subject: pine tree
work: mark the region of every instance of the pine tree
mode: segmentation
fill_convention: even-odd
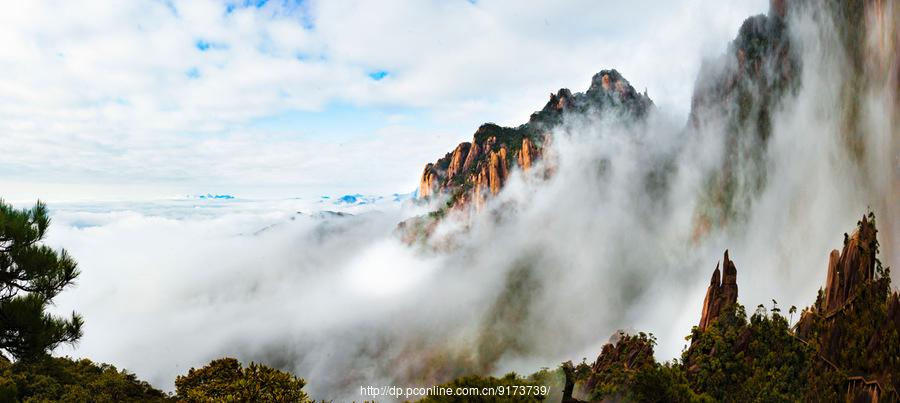
[[[64,250],[56,251],[41,243],[50,222],[45,204],[39,201],[30,209],[16,209],[0,200],[0,357],[5,353],[15,360],[28,361],[45,356],[61,343],[73,343],[81,337],[83,320],[79,315],[73,312],[70,318],[60,318],[47,313],[46,309],[54,297],[75,280],[79,274],[76,263]]]

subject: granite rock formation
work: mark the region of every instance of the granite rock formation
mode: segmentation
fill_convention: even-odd
[[[843,251],[834,250],[830,253],[826,282],[824,293],[825,299],[823,305],[824,311],[832,311],[841,307],[851,299],[858,285],[873,279],[875,275],[876,258],[874,253],[872,241],[875,237],[876,230],[866,217],[863,217],[857,230],[850,236],[845,238]]]
[[[871,213],[859,221],[855,232],[851,235],[844,234],[844,246],[841,252],[835,250],[830,253],[825,286],[814,305],[804,310],[795,330],[797,337],[814,347],[824,363],[822,368],[848,374],[848,399],[863,396],[880,397],[884,400],[900,400],[900,296],[890,283],[889,269],[882,266],[878,258],[879,246],[874,218]]]
[[[594,365],[565,366],[562,371],[567,382],[563,402],[590,401],[638,401],[648,390],[678,394],[659,397],[657,401],[702,401],[706,399],[730,401],[732,396],[740,395],[748,401],[900,401],[900,295],[891,284],[890,270],[881,264],[874,214],[870,213],[861,219],[852,235],[845,235],[843,250],[831,252],[826,283],[814,304],[804,310],[796,324],[791,326],[795,311],[793,306],[785,316],[774,301],[770,310],[760,305],[749,318],[737,299],[736,267],[726,252],[722,263],[714,271],[703,306],[700,324],[691,331],[690,344],[678,362],[663,364],[653,362],[652,351],[655,341],[652,337],[624,336],[604,346]],[[753,394],[765,389],[765,394]]]
[[[528,122],[517,127],[504,127],[491,123],[484,124],[477,129],[471,142],[460,143],[455,149],[436,161],[425,166],[419,180],[419,198],[446,196],[450,198],[448,208],[462,208],[472,205],[478,210],[489,197],[500,192],[512,171],[516,169],[530,171],[541,158],[554,129],[561,124],[567,114],[578,114],[587,115],[609,113],[619,113],[638,119],[644,117],[653,105],[651,100],[644,94],[640,94],[615,70],[604,70],[593,76],[589,89],[583,93],[573,93],[567,89],[561,89],[555,94],[550,93],[550,99],[542,109],[532,114]]]
[[[714,271],[704,300],[699,327],[701,331],[705,331],[713,321],[717,320],[721,314],[730,306],[737,302],[738,290],[736,279],[737,274],[735,265],[729,258],[728,252],[726,249],[724,256],[722,265],[723,271],[721,275],[718,263]]]

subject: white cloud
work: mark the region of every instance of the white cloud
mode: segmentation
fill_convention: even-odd
[[[738,176],[766,171],[765,187],[737,187],[753,193],[744,217],[697,240],[694,236],[695,215],[710,173],[721,169],[727,139],[714,123],[722,116],[705,116],[703,128],[684,136],[682,119],[652,115],[647,124],[619,125],[608,120],[569,119],[554,137],[555,174],[548,179],[535,167],[530,177],[517,172],[481,214],[457,222],[451,214],[436,234],[448,234],[450,246],[426,251],[403,247],[392,233],[400,219],[419,212],[390,208],[349,219],[321,220],[293,212],[334,206],[307,201],[142,204],[56,206],[48,243],[69,249],[84,271],[78,286],[58,296],[56,308],[64,313],[74,309],[86,314],[86,334],[76,349],[64,351],[129,368],[160,387],[170,388],[175,374],[227,354],[287,368],[306,378],[314,397],[359,400],[358,386],[384,384],[413,385],[445,380],[463,372],[500,373],[508,369],[525,373],[569,359],[595,356],[610,333],[622,327],[650,331],[659,336],[658,359],[676,358],[692,325],[697,323],[704,290],[716,260],[727,247],[737,264],[740,300],[747,308],[774,298],[785,306],[810,304],[824,279],[829,249],[841,246],[841,237],[869,205],[877,211],[884,246],[896,237],[897,209],[888,197],[896,180],[896,147],[855,155],[845,147],[842,88],[846,65],[833,31],[798,16],[792,31],[803,66],[798,88],[771,110],[772,130],[762,164],[731,165]],[[369,139],[349,146],[322,141],[304,148],[263,133],[207,136],[191,151],[204,161],[223,161],[209,168],[210,175],[250,180],[294,161],[308,171],[339,165],[334,174],[345,184],[378,176],[377,169],[400,170],[426,141],[404,126],[390,126]],[[860,119],[868,144],[890,144],[895,132],[881,85],[859,92],[865,103]],[[285,184],[302,180],[302,174],[279,172]],[[664,170],[665,187],[647,183]],[[896,255],[883,259],[896,267]],[[468,232],[453,236],[464,225]]]
[[[0,147],[24,152],[7,154],[0,168],[5,177],[29,181],[36,190],[21,197],[34,197],[55,193],[56,184],[130,183],[158,189],[214,182],[242,188],[281,187],[288,180],[306,188],[344,181],[343,169],[372,171],[376,176],[364,184],[374,190],[414,183],[421,165],[470,135],[483,120],[518,125],[545,101],[546,93],[563,86],[582,91],[593,73],[603,68],[617,67],[639,88],[647,87],[659,104],[676,115],[684,115],[700,56],[721,51],[744,16],[765,10],[765,0],[727,4],[711,0],[645,1],[619,5],[577,0],[542,4],[513,2],[325,1],[290,3],[271,1],[260,7],[240,7],[228,12],[225,2],[203,0],[110,2],[97,0],[81,2],[42,1],[6,4],[0,20],[0,118]],[[251,127],[254,120],[296,110],[328,111],[334,103],[355,105],[362,110],[384,107],[412,108],[430,123],[416,129],[416,141],[362,139],[370,156],[395,155],[391,168],[366,166],[362,149],[348,155],[327,132],[313,136],[298,122],[287,141],[274,142]],[[315,147],[317,157],[343,162],[340,167],[309,164],[301,150]],[[247,162],[238,173],[210,163],[209,155]],[[367,76],[374,71],[389,71],[389,76],[377,82]],[[437,133],[456,137],[431,139]],[[397,124],[384,118],[384,128]]]

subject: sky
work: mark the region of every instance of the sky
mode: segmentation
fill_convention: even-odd
[[[141,0],[117,2],[90,1],[38,1],[6,3],[0,17],[0,145],[6,152],[0,164],[1,197],[13,201],[41,199],[52,201],[156,198],[182,194],[227,193],[251,198],[350,193],[381,194],[413,192],[423,166],[467,139],[482,122],[518,125],[545,103],[548,93],[562,87],[585,91],[594,72],[616,67],[639,90],[646,90],[663,112],[682,119],[688,112],[691,92],[701,60],[722,53],[744,17],[767,10],[766,0],[731,2],[698,0],[616,2],[588,0],[541,2],[497,1],[209,1]]]

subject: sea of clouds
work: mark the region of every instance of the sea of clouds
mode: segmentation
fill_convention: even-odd
[[[751,311],[757,304],[804,307],[812,303],[824,281],[828,254],[868,209],[873,209],[882,225],[882,250],[896,248],[897,205],[886,201],[898,174],[892,99],[878,85],[865,90],[861,118],[868,152],[862,157],[850,154],[844,141],[842,81],[849,71],[835,35],[821,15],[795,14],[791,32],[802,67],[801,87],[773,111],[773,132],[760,164],[743,168],[765,173],[765,187],[752,195],[744,218],[697,239],[694,232],[698,200],[708,177],[728,154],[722,134],[714,130],[684,131],[684,122],[659,114],[640,125],[625,125],[615,119],[571,119],[556,132],[551,151],[554,176],[542,178],[540,165],[528,175],[516,171],[501,194],[475,216],[451,215],[435,232],[444,242],[437,248],[404,245],[395,234],[397,222],[427,212],[429,207],[387,197],[368,204],[335,204],[334,199],[232,200],[185,198],[137,203],[74,203],[51,205],[53,221],[47,243],[68,249],[83,271],[77,286],[58,296],[54,310],[82,312],[86,321],[83,340],[59,352],[123,366],[164,389],[172,390],[174,377],[217,357],[232,356],[286,368],[306,379],[313,398],[361,399],[359,386],[389,384],[416,386],[469,372],[530,372],[571,359],[594,358],[610,335],[618,329],[649,331],[659,337],[658,360],[678,357],[692,326],[699,320],[702,299],[712,271],[726,248],[738,267],[739,300]],[[645,179],[661,172],[666,179],[662,190],[649,185]],[[713,124],[719,116],[701,116]]]

